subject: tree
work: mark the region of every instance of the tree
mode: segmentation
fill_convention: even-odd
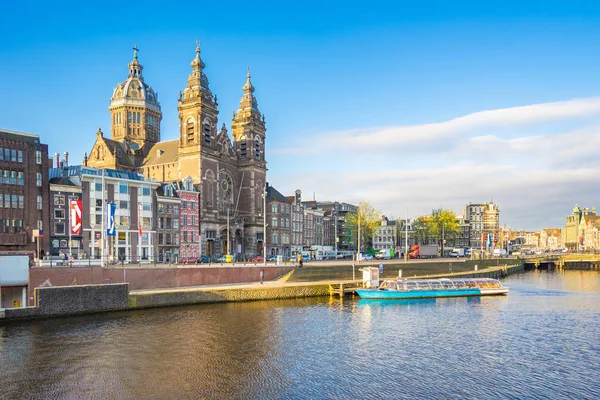
[[[442,257],[444,253],[445,238],[449,235],[453,235],[459,233],[459,227],[456,214],[451,209],[442,209],[441,207],[432,211],[432,229],[431,234],[440,237],[441,255]]]
[[[360,236],[366,240],[372,238],[374,229],[380,224],[381,218],[381,213],[377,210],[369,203],[365,201],[361,201],[356,209],[356,212],[347,216],[347,224],[351,227],[353,231],[358,232],[359,221],[360,223]],[[357,252],[360,252],[360,247]]]
[[[412,226],[416,243],[423,244],[428,244],[429,238],[432,234],[433,225],[433,221],[431,216],[421,216],[416,218]]]

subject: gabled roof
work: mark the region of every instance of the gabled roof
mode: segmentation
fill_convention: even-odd
[[[266,200],[269,201],[273,201],[287,203],[292,203],[292,201],[288,199],[289,198],[284,196],[274,188],[272,186],[268,186],[267,189],[267,195]]]
[[[179,196],[177,192],[177,186],[172,184],[168,183],[167,184],[163,184],[159,187],[157,188],[156,192],[158,197],[162,197],[175,199],[179,199]],[[172,188],[172,196],[167,196],[166,193],[166,187],[168,186]]]
[[[179,140],[175,138],[174,140],[159,142],[153,145],[150,149],[148,154],[143,161],[144,166],[164,164],[173,163],[177,161],[178,154]]]

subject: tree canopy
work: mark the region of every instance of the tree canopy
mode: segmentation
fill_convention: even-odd
[[[372,238],[374,229],[380,224],[382,214],[369,203],[365,201],[361,201],[356,209],[356,213],[352,214],[348,214],[346,222],[352,229],[355,233],[357,231],[360,219],[361,243],[362,246],[368,240]]]

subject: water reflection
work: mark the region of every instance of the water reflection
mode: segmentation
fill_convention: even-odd
[[[600,275],[591,271],[568,271],[564,273],[531,273],[511,277],[504,283],[512,289],[508,296],[399,300],[363,300],[337,297],[169,308],[32,322],[13,326],[0,326],[0,398],[178,398],[286,399],[294,398],[600,398],[600,385],[594,378],[600,371],[600,342],[596,339],[600,326]]]

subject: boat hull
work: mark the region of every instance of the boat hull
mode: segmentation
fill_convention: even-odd
[[[357,289],[357,293],[361,298],[368,299],[407,299],[457,297],[494,295],[503,295],[507,294],[508,290],[507,288],[467,288],[465,289],[433,290],[417,290],[401,291],[389,290],[367,289]]]

